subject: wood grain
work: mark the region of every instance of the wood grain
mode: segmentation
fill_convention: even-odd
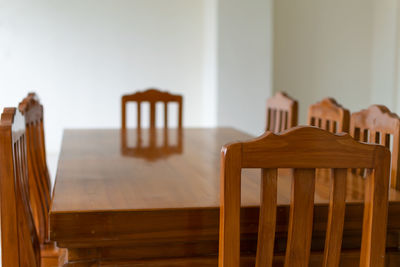
[[[299,126],[279,134],[268,132],[258,138],[244,142],[232,143],[223,147],[221,158],[221,190],[219,266],[233,267],[240,265],[240,230],[241,216],[240,212],[241,196],[241,168],[294,168],[290,208],[285,266],[309,266],[313,226],[314,195],[315,189],[315,172],[317,168],[347,169],[352,168],[364,168],[371,169],[365,183],[363,227],[361,245],[360,266],[384,266],[386,239],[389,177],[390,161],[390,152],[385,146],[364,144],[356,141],[348,134],[333,134],[327,131],[314,127]],[[345,195],[346,189],[343,182],[338,184],[333,183],[333,196],[330,200],[329,224],[343,223],[342,211],[338,212],[338,207],[333,201],[338,200],[343,209],[343,200],[337,195]],[[328,227],[328,234],[325,241],[325,249],[337,251],[338,241],[331,236],[342,235],[342,226],[337,228]],[[330,253],[329,257],[337,256],[335,263],[340,264],[340,253]],[[338,173],[332,178],[342,180],[342,176]],[[268,251],[257,251],[270,254]],[[334,191],[343,191],[338,193]]]

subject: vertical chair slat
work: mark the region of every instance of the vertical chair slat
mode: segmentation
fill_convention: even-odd
[[[137,102],[137,128],[140,129],[141,127],[141,102],[139,102],[141,101]]]
[[[285,116],[285,120],[284,129],[288,129],[289,122],[288,113],[290,112],[286,111],[284,112]]]
[[[331,180],[330,193],[329,210],[324,254],[323,267],[338,267],[340,262],[340,256],[343,230],[345,211],[346,183],[347,169],[332,169]]]
[[[34,134],[35,128],[30,125],[26,127],[27,151],[26,151],[30,158],[28,162],[28,167],[30,174],[31,179],[29,179],[30,187],[30,195],[31,207],[33,214],[34,221],[37,226],[37,230],[39,239],[42,244],[47,240],[48,234],[48,225],[47,221],[48,215],[48,211],[50,207],[50,199],[47,199],[47,194],[45,194],[46,190],[49,190],[46,185],[46,183],[42,177],[43,173],[40,169],[41,164],[37,161],[39,160],[35,151],[36,149],[35,138]]]
[[[391,187],[394,188],[400,189],[400,161],[399,157],[400,149],[400,137],[393,136],[393,142],[392,155],[391,174],[392,179],[391,180]],[[388,135],[389,145],[386,147],[390,149],[390,135]]]
[[[276,220],[277,198],[277,169],[262,169],[261,193],[260,204],[260,211],[259,226],[257,246],[256,267],[265,267],[272,266],[274,248],[275,232]]]
[[[366,178],[365,189],[364,215],[363,222],[363,229],[361,247],[361,256],[360,266],[364,267],[377,267],[384,266],[385,248],[386,244],[385,240],[387,228],[381,226],[387,224],[388,193],[389,181],[384,177],[389,177],[390,163],[390,154],[382,154],[381,157],[386,159],[381,162],[377,162],[374,171],[369,171]]]
[[[164,127],[165,129],[168,128],[168,102],[164,102]]]
[[[390,149],[391,144],[390,139],[390,134],[383,134],[382,140],[383,138],[382,145],[383,145],[387,148]]]
[[[269,131],[267,130],[271,129],[271,124],[272,116],[271,112],[272,113],[270,108],[267,108],[266,123],[266,130]]]
[[[275,130],[276,116],[276,109],[271,109],[271,117],[270,128],[266,130],[270,131],[274,131]]]
[[[276,110],[275,125],[274,132],[280,132],[281,130],[281,121],[282,117],[281,114],[282,116],[281,110]]]
[[[219,267],[240,267],[240,214],[241,192],[241,158],[240,154],[241,146],[238,145],[229,151],[232,153],[227,153],[223,150],[221,153],[221,194],[220,196],[221,200],[220,215]],[[228,169],[224,167],[228,165]]]
[[[308,266],[310,253],[312,232],[315,183],[315,169],[294,169],[292,184],[292,192],[290,206],[290,215],[285,263],[285,267],[304,267]]]
[[[181,129],[183,124],[183,98],[184,97],[180,96],[178,102],[178,128]]]
[[[124,99],[122,99],[121,104],[121,127],[122,129],[126,129],[126,103]]]
[[[150,128],[154,129],[155,127],[156,129],[156,102],[150,102]]]

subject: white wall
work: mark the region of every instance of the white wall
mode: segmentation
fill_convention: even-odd
[[[152,86],[173,91],[184,95],[184,125],[189,126],[204,126],[210,124],[209,113],[204,113],[206,98],[211,92],[204,93],[206,64],[212,64],[205,46],[213,42],[211,37],[205,37],[207,33],[205,21],[206,6],[203,0],[134,0],[72,0],[66,1],[36,0],[0,1],[0,106],[16,105],[30,89],[38,93],[45,107],[45,117],[47,146],[50,151],[58,151],[63,128],[110,127],[120,127],[120,98],[122,94]]]
[[[372,87],[371,69],[372,59],[373,7],[372,0],[340,0],[330,1],[308,0],[299,1],[283,0],[276,0],[274,12],[274,66],[273,83],[274,90],[284,90],[298,100],[300,109],[299,118],[299,123],[306,123],[307,107],[311,104],[325,97],[330,96],[335,98],[346,107],[352,110],[356,110],[367,107],[370,103],[370,98]]]
[[[305,124],[307,107],[311,104],[327,96],[333,96],[346,107],[353,111],[365,108],[372,104],[381,104],[385,105],[395,112],[400,113],[400,0],[343,0],[329,1],[307,0],[301,1],[279,0],[275,2],[274,17],[274,63],[273,86],[275,91],[284,90],[299,100],[300,108],[300,122]]]
[[[257,135],[263,133],[265,126],[265,108],[266,100],[271,94],[271,69],[272,47],[272,0],[220,0],[218,8],[218,99],[217,112],[219,125],[234,126],[244,131]]]
[[[400,105],[398,104],[400,87],[399,86],[400,68],[399,63],[400,57],[400,11],[399,13],[400,4],[400,0],[375,0],[373,3],[373,27],[372,50],[372,63],[371,67],[372,75],[372,80],[371,103],[383,104],[395,112],[400,112]]]

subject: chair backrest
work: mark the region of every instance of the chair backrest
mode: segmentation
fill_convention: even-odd
[[[51,183],[47,165],[44,134],[43,115],[43,107],[34,93],[30,93],[19,105],[19,111],[24,115],[26,131],[27,161],[28,163],[28,173],[30,189],[30,198],[33,215],[40,243],[42,244],[48,240],[48,216],[51,200]]]
[[[164,128],[168,128],[168,103],[173,102],[178,103],[178,127],[182,129],[182,113],[183,97],[180,95],[171,94],[168,92],[163,92],[156,89],[149,89],[141,92],[137,92],[133,94],[127,95],[122,96],[122,130],[126,130],[126,104],[129,102],[137,102],[137,128],[141,128],[141,103],[146,102],[150,103],[150,128],[156,128],[156,102],[164,102]]]
[[[332,168],[329,210],[324,256],[324,266],[339,266],[345,207],[346,177],[348,168],[365,168],[372,169],[366,180],[366,185],[360,266],[383,266],[384,262],[387,216],[390,152],[385,147],[377,145],[363,144],[356,141],[348,134],[334,134],[319,128],[302,126],[293,128],[279,135],[269,132],[258,138],[247,142],[238,142],[223,146],[221,154],[221,187],[219,267],[238,267],[240,259],[240,232],[241,168],[262,168],[262,174],[260,214],[256,266],[271,266],[274,246],[277,203],[277,168],[293,168],[288,236],[285,260],[285,266],[308,266],[309,261],[313,222],[313,214],[315,183],[315,169],[322,168]]]
[[[366,109],[362,110],[358,112],[352,113],[350,123],[350,134],[357,140],[364,142],[383,145],[388,148],[392,147],[391,178],[391,187],[400,190],[400,162],[399,158],[400,142],[400,119],[396,114],[391,112],[387,107],[380,105],[373,105]],[[391,135],[392,137],[393,144],[391,144]]]
[[[284,92],[277,92],[275,95],[267,100],[266,131],[270,131],[276,133],[278,133],[287,129],[297,126],[298,120],[298,102],[290,97]]]
[[[31,211],[29,199],[29,188],[26,146],[25,125],[24,119],[16,108],[5,108],[1,116],[0,127],[0,163],[1,221],[2,253],[2,266],[18,266],[35,267],[40,266],[40,246],[35,227]]]
[[[350,113],[348,109],[346,109],[336,102],[336,100],[332,98],[326,98],[321,101],[312,105],[308,109],[308,125],[315,126],[327,130],[333,133],[342,132],[348,132],[350,125]]]

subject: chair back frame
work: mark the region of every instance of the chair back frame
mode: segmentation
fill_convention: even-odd
[[[152,129],[156,128],[156,102],[164,102],[164,128],[168,128],[168,103],[173,102],[178,103],[178,128],[182,128],[182,114],[183,98],[181,95],[177,95],[166,92],[160,91],[156,89],[147,89],[146,91],[142,91],[127,95],[122,96],[121,103],[122,110],[121,111],[122,115],[121,118],[122,120],[121,125],[122,131],[126,130],[126,104],[129,102],[137,102],[137,129],[141,128],[141,103],[146,102],[150,102],[150,128]]]
[[[350,114],[349,110],[340,105],[335,99],[331,98],[326,98],[321,101],[310,106],[308,110],[308,125],[315,126],[327,130],[333,133],[340,132],[344,132],[348,133],[350,125]]]
[[[393,113],[386,107],[382,105],[373,105],[366,109],[362,110],[358,112],[352,113],[350,123],[350,134],[357,140],[373,144],[379,144],[383,145],[389,149],[392,145],[391,177],[390,183],[392,188],[400,190],[400,161],[399,157],[400,147],[400,119],[397,114]],[[391,135],[392,135],[393,144],[391,144]]]
[[[29,199],[29,189],[25,131],[25,122],[23,117],[19,111],[15,108],[5,108],[1,116],[0,127],[0,162],[1,166],[0,171],[1,221],[2,251],[2,266],[17,266],[36,267],[40,266],[40,246],[35,227],[31,211]]]
[[[297,126],[298,122],[298,102],[290,97],[284,92],[278,92],[272,97],[267,100],[266,125],[266,131],[270,131],[276,133],[278,133],[287,129]]]
[[[232,143],[223,147],[221,153],[221,188],[219,262],[219,267],[238,267],[240,263],[240,214],[241,192],[241,168],[262,168],[260,216],[256,261],[256,267],[272,266],[274,246],[276,221],[278,168],[293,168],[292,187],[288,236],[285,260],[285,267],[293,266],[308,266],[309,262],[312,232],[315,180],[315,169],[322,168],[332,168],[331,189],[323,266],[339,266],[345,208],[346,176],[348,168],[367,168],[371,170],[366,180],[366,184],[360,267],[373,266],[380,267],[384,266],[388,197],[390,154],[388,149],[379,145],[362,144],[356,141],[348,134],[333,134],[327,131],[314,127],[299,126],[278,135],[268,132],[258,138],[245,142]]]

